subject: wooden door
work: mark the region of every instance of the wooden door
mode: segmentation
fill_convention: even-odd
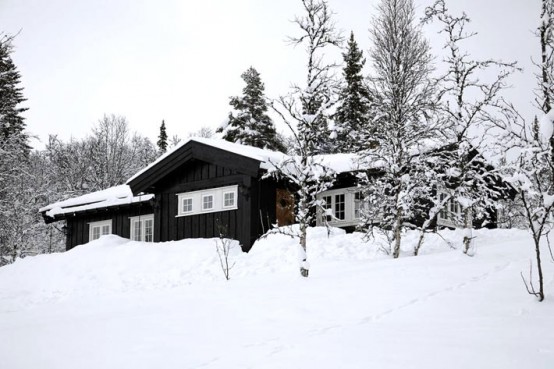
[[[289,191],[285,189],[276,189],[276,214],[277,222],[278,226],[283,226],[290,225],[294,223],[294,195]]]

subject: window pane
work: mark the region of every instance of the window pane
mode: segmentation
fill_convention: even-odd
[[[354,205],[354,217],[357,219],[361,217],[361,202],[362,196],[360,192],[356,192],[355,194]]]
[[[192,212],[192,198],[187,198],[183,199],[183,208],[182,212],[184,213],[188,212]]]
[[[343,194],[338,194],[340,195],[335,195],[335,217],[340,220],[344,220],[345,218],[345,195]]]
[[[106,225],[102,226],[102,233],[100,234],[105,235],[110,234],[110,227],[109,225]]]
[[[145,220],[144,230],[145,232],[144,241],[148,242],[152,242],[153,240],[153,220],[151,219],[147,219],[149,220]]]
[[[99,238],[100,236],[100,227],[98,226],[96,226],[92,228],[92,239],[90,240],[95,240]]]
[[[332,205],[331,200],[332,202],[332,197],[330,196],[323,196],[322,199],[324,202],[324,204],[322,206],[323,209],[328,210],[326,209],[331,209]],[[324,222],[326,221],[328,222],[332,220],[332,218],[330,215],[326,215],[325,212],[322,217],[322,221]]]
[[[205,195],[207,196],[203,196],[203,204],[202,209],[205,210],[212,209],[213,207],[213,195]]]
[[[230,207],[235,205],[235,193],[233,192],[228,192],[224,194],[224,207]]]
[[[134,222],[134,229],[133,240],[140,241],[141,239],[141,228],[142,222],[138,220],[137,220],[135,221]]]

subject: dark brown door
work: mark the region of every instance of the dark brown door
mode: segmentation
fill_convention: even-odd
[[[276,198],[276,214],[278,226],[283,226],[290,225],[294,223],[294,195],[289,191],[285,189],[277,189]]]

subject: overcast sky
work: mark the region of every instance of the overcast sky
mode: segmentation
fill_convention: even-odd
[[[15,41],[14,60],[20,72],[29,110],[26,114],[28,130],[39,137],[43,144],[35,143],[35,147],[42,147],[49,134],[57,134],[64,139],[84,137],[103,114],[117,114],[126,116],[133,130],[156,140],[161,120],[165,120],[169,134],[184,137],[203,126],[218,127],[227,116],[229,96],[240,95],[243,85],[240,74],[252,65],[261,73],[269,98],[285,94],[292,82],[303,82],[304,55],[299,47],[295,49],[285,43],[286,36],[298,33],[291,21],[301,10],[301,0],[163,0],[98,0],[92,1],[58,0],[0,0],[0,31],[11,34],[20,32]],[[472,19],[471,29],[480,33],[467,45],[476,57],[491,57],[518,61],[525,71],[510,80],[513,86],[508,95],[527,116],[534,114],[530,104],[533,99],[534,78],[531,57],[538,59],[538,42],[532,33],[538,24],[539,0],[446,0],[452,10],[465,10]],[[370,46],[368,31],[377,0],[329,0],[329,5],[336,13],[336,25],[347,35],[352,30],[365,53]],[[425,33],[435,48],[439,49],[443,39],[428,27]],[[433,0],[415,0],[420,14]]]

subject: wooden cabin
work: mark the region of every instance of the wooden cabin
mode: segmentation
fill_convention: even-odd
[[[284,158],[284,154],[219,140],[191,138],[163,156],[128,180],[126,184],[46,206],[40,210],[47,223],[62,220],[67,222],[67,250],[95,239],[104,234],[113,234],[139,241],[159,242],[192,238],[206,238],[217,237],[221,234],[239,241],[244,251],[248,251],[255,240],[273,224],[291,224],[294,196],[273,178],[263,178],[272,163],[276,164]]]

